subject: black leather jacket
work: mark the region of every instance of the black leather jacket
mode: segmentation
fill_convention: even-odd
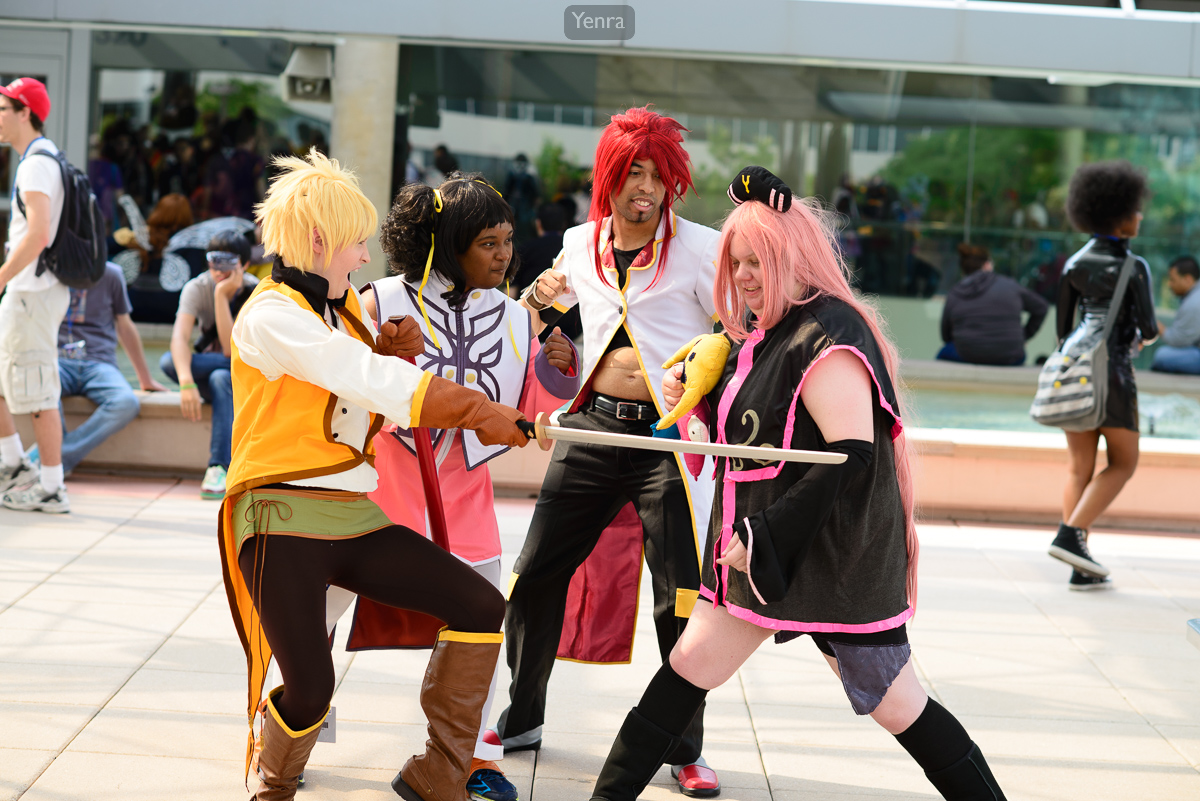
[[[1060,285],[1057,312],[1057,331],[1060,342],[1064,341],[1068,352],[1073,346],[1095,341],[1104,326],[1123,262],[1129,252],[1128,241],[1094,236],[1089,242],[1069,259],[1064,267]],[[1158,334],[1148,264],[1142,257],[1135,257],[1137,262],[1129,282],[1109,340],[1109,358],[1111,362],[1130,363],[1132,347],[1137,340],[1152,341]],[[1074,320],[1077,305],[1081,313],[1079,323]]]

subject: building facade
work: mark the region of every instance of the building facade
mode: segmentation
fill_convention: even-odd
[[[502,6],[478,0],[434,4],[377,0],[294,6],[214,0],[206,4],[111,2],[10,0],[0,5],[0,81],[25,73],[45,79],[54,107],[47,129],[77,165],[87,163],[116,228],[128,224],[115,197],[130,194],[146,216],[168,193],[188,196],[195,218],[248,215],[270,176],[270,155],[320,148],[356,168],[381,213],[403,180],[432,180],[451,167],[481,171],[499,186],[512,188],[523,236],[533,236],[531,220],[539,202],[561,202],[568,215],[586,213],[588,168],[600,128],[614,111],[649,102],[687,125],[699,192],[678,209],[684,216],[716,226],[728,208],[724,184],[745,163],[761,163],[840,212],[842,245],[862,289],[887,297],[921,299],[943,293],[958,277],[954,246],[965,239],[991,248],[997,268],[1052,298],[1063,261],[1083,240],[1064,220],[1065,187],[1075,167],[1087,160],[1126,157],[1148,171],[1153,189],[1139,246],[1161,280],[1171,257],[1199,249],[1200,39],[1192,0],[1099,0],[1060,4],[939,0],[760,0],[744,4],[675,0],[632,4],[637,26],[628,40],[578,41],[567,37],[565,5],[538,1]],[[11,153],[0,149],[0,193],[11,187]],[[378,250],[364,277],[384,274]],[[527,156],[529,180],[514,157]]]

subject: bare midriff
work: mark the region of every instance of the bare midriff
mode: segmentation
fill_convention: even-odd
[[[605,353],[601,358],[594,372],[591,386],[594,392],[620,399],[653,402],[653,397],[638,360],[635,350],[631,347],[621,347]]]

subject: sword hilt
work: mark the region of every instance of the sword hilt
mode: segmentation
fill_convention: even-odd
[[[542,450],[547,451],[552,447],[552,441],[546,435],[545,429],[548,422],[547,414],[541,411],[536,417],[534,421],[517,421],[516,425],[529,439],[536,440]]]

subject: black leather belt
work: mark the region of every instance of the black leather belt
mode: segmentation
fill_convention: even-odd
[[[649,421],[659,419],[659,414],[655,406],[651,403],[618,399],[599,394],[592,394],[590,409],[601,411],[611,415],[620,420],[639,421]]]

